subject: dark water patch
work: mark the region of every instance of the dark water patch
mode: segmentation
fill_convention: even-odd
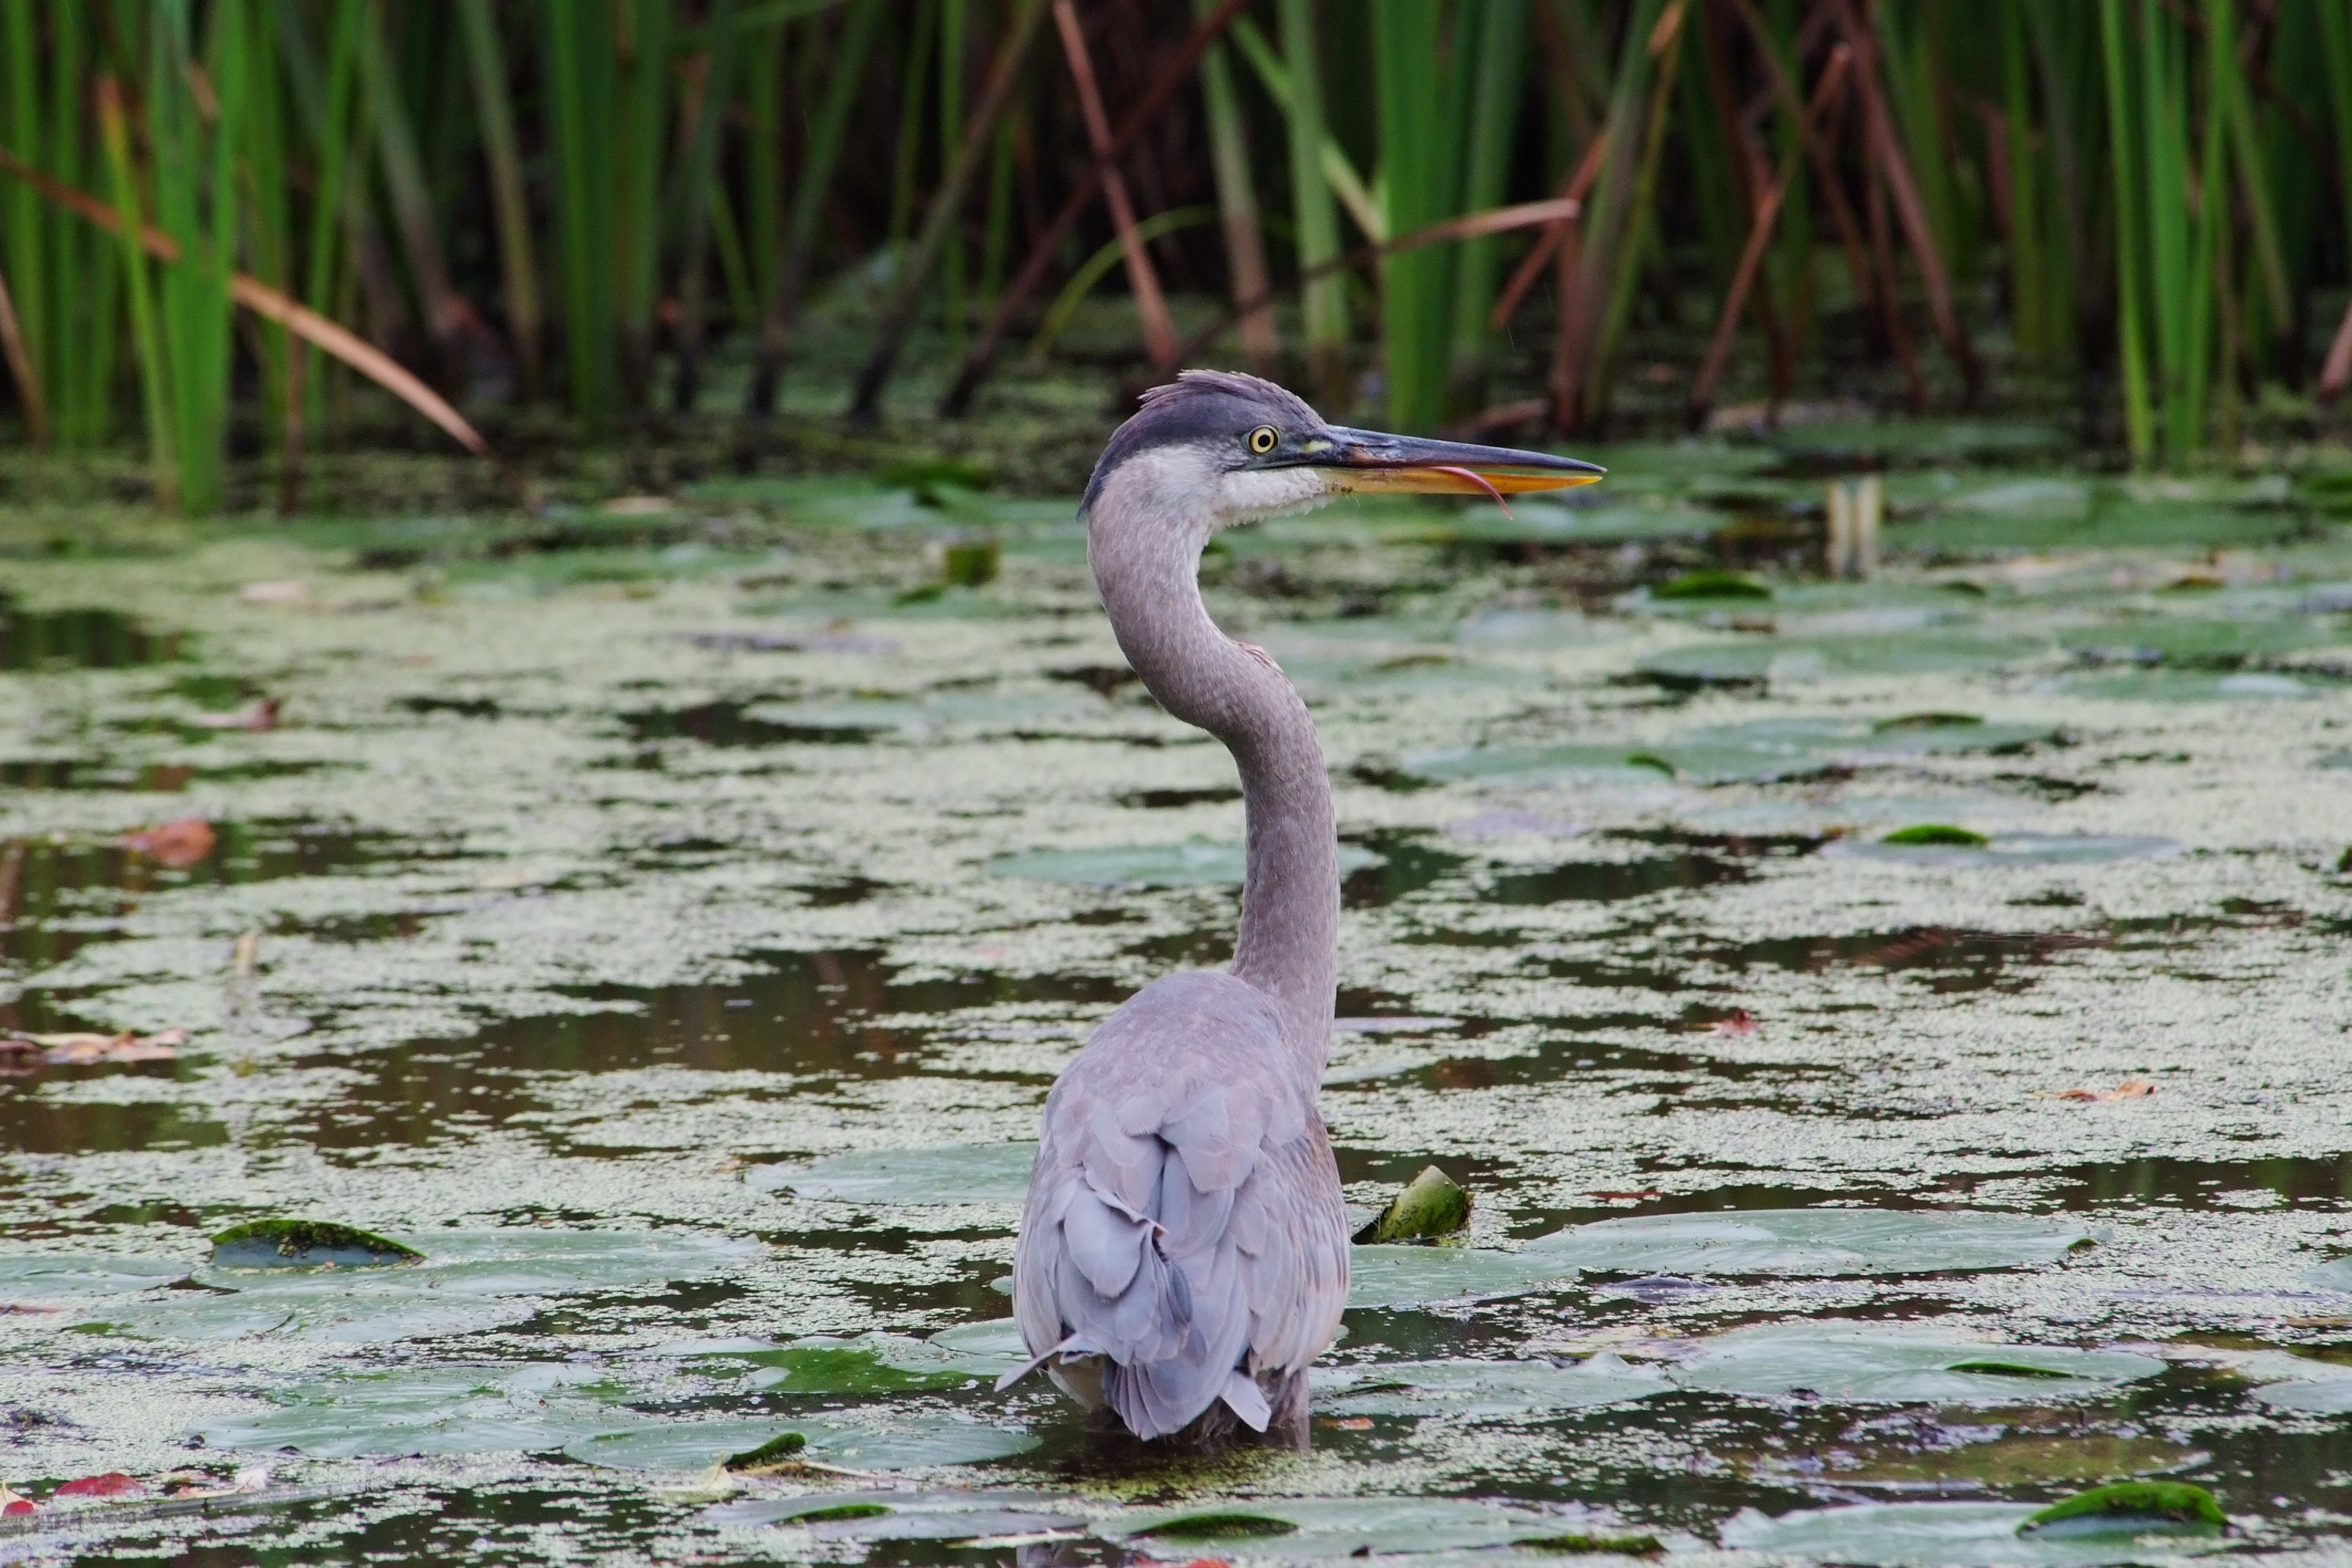
[[[1342,906],[1352,909],[1382,908],[1424,889],[1456,873],[1465,862],[1465,856],[1433,847],[1412,833],[1381,832],[1349,836],[1347,840],[1381,857],[1378,862],[1346,874],[1342,883]]]
[[[872,950],[760,954],[761,971],[725,981],[656,988],[597,987],[578,993],[581,1001],[604,1010],[504,1019],[467,1038],[411,1043],[364,1058],[368,1076],[323,1113],[319,1145],[341,1149],[435,1142],[467,1126],[483,1125],[540,1108],[536,1081],[545,1075],[614,1072],[665,1065],[695,1071],[770,1073],[790,1081],[741,1093],[810,1093],[806,1079],[892,1078],[924,1072],[931,1028],[904,1021],[908,1015],[939,1019],[963,1010],[1007,1005],[1108,1005],[1124,999],[1132,987],[1113,979],[1078,975],[1021,977],[992,973],[908,982]],[[338,1057],[302,1064],[351,1066]]]
[[[144,898],[186,887],[247,884],[408,863],[433,851],[406,840],[358,829],[260,821],[212,823],[212,847],[193,863],[171,866],[111,841],[71,843],[21,839],[0,846],[0,957],[26,970],[61,963],[86,943],[119,934],[121,921]]]
[[[67,758],[0,761],[0,787],[37,791],[92,791],[163,794],[183,793],[192,783],[234,783],[304,775],[353,764],[308,760],[262,760],[205,768],[185,763],[127,765],[100,760]]]
[[[1493,877],[1483,894],[1485,901],[1509,906],[1538,906],[1562,902],[1616,901],[1681,889],[1690,889],[1748,880],[1753,873],[1738,861],[1692,852],[1620,862],[1571,861],[1542,870],[1507,873]]]
[[[473,699],[425,695],[400,699],[394,704],[397,709],[415,715],[428,717],[438,714],[446,714],[461,718],[488,720],[500,717],[501,710],[495,700],[486,698]]]
[[[2205,1161],[2155,1157],[2058,1167],[2039,1174],[2036,1186],[2041,1197],[2068,1210],[2124,1206],[2159,1206],[2192,1209],[2260,1209],[2265,1194],[2278,1206],[2352,1212],[2352,1152],[2318,1156],[2285,1156],[2240,1161]]]
[[[1889,973],[1923,972],[1929,989],[1939,994],[1993,989],[2020,990],[2032,984],[2032,978],[2014,971],[2052,961],[2060,952],[2110,945],[2106,937],[2070,932],[2011,933],[1975,929],[1928,926],[1839,936],[1773,938],[1703,950],[1706,960],[1742,971],[1757,966],[1806,973],[1824,973],[1836,968],[1874,968]]]
[[[863,902],[887,889],[891,885],[860,877],[851,877],[814,885],[803,889],[803,900],[812,907],[841,907]]]
[[[1813,853],[1827,841],[1822,836],[1801,834],[1748,834],[1694,831],[1679,827],[1613,831],[1606,837],[1614,839],[1742,859],[1800,858]]]
[[[656,708],[635,710],[619,715],[632,742],[640,745],[675,740],[688,740],[720,748],[751,748],[793,744],[849,744],[868,742],[886,731],[882,726],[791,724],[754,716],[748,710],[778,698],[720,700],[682,708]]]
[[[156,632],[133,616],[111,609],[87,607],[39,612],[24,609],[12,596],[0,593],[0,669],[21,670],[131,668],[181,658],[184,636],[176,632]]]
[[[230,1141],[227,1127],[198,1110],[161,1101],[105,1102],[53,1100],[40,1090],[41,1080],[57,1077],[87,1076],[68,1071],[45,1074],[42,1079],[0,1079],[0,1143],[11,1155],[68,1155],[136,1152],[219,1147]],[[126,1070],[171,1077],[171,1063],[161,1063]]]
[[[1201,805],[1223,804],[1240,800],[1241,793],[1237,787],[1221,786],[1211,788],[1191,789],[1151,789],[1128,793],[1118,797],[1118,805],[1143,809],[1177,809]]]
[[[1685,1096],[1706,1082],[1761,1087],[1791,1083],[1833,1081],[1845,1076],[1843,1069],[1829,1064],[1736,1061],[1695,1051],[1675,1051],[1569,1038],[1548,1040],[1532,1051],[1510,1056],[1447,1058],[1421,1070],[1433,1088],[1502,1087],[1555,1083],[1587,1077],[1611,1080],[1610,1093]],[[1657,1019],[1628,1014],[1604,1026],[1627,1027],[1656,1026]],[[1738,1098],[1736,1103],[1753,1107],[1759,1098]]]

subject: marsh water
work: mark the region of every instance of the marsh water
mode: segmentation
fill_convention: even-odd
[[[1041,1100],[1093,1022],[1152,975],[1226,957],[1237,911],[1241,808],[1223,751],[1160,712],[1127,673],[1092,598],[1070,503],[850,480],[712,479],[652,505],[494,522],[415,516],[177,533],[150,547],[10,561],[0,662],[0,1023],[24,1034],[189,1032],[174,1058],[76,1065],[19,1051],[0,1083],[0,1479],[38,1507],[0,1520],[10,1561],[1055,1563],[1382,1557],[1528,1562],[1565,1536],[1712,1562],[2149,1563],[2206,1553],[2336,1561],[2352,1533],[2352,535],[2328,487],[2273,477],[2132,480],[2079,471],[2035,433],[1953,424],[1618,450],[1585,506],[1335,510],[1228,536],[1205,567],[1212,607],[1307,691],[1329,755],[1347,858],[1340,1013],[1323,1101],[1351,1201],[1370,1210],[1433,1163],[1475,1195],[1463,1245],[1360,1249],[1346,1331],[1319,1371],[1311,1448],[1174,1456],[1106,1438],[1036,1380],[1000,1396],[1013,1225]],[[2207,1486],[2231,1524],[2020,1531],[2040,1504],[2131,1476]],[[413,1263],[215,1262],[211,1234],[286,1215],[362,1226],[425,1254]],[[1857,465],[1887,470],[1887,566],[1868,583],[1820,574],[1822,485]],[[718,1468],[791,1431],[808,1444],[781,1475]],[[125,837],[192,816],[214,830],[200,856]]]

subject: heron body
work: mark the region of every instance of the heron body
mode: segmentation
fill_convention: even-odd
[[[1307,1367],[1335,1337],[1349,1289],[1349,1241],[1337,1163],[1316,1103],[1335,1006],[1339,891],[1334,809],[1321,748],[1304,702],[1267,654],[1225,637],[1210,617],[1196,585],[1202,550],[1220,528],[1311,507],[1349,489],[1495,492],[1590,482],[1601,470],[1568,458],[1334,428],[1284,389],[1249,376],[1190,371],[1151,394],[1107,446],[1082,503],[1095,582],[1122,651],[1163,708],[1224,742],[1240,771],[1246,819],[1246,867],[1240,929],[1229,972],[1172,973],[1144,987],[1100,1025],[1050,1092],[1016,1251],[1013,1308],[1031,1361],[1000,1387],[1042,1366],[1062,1389],[1145,1438],[1281,1427],[1303,1441]]]

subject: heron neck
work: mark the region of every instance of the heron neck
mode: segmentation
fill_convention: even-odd
[[[1120,648],[1155,698],[1172,714],[1213,734],[1232,753],[1240,773],[1246,819],[1246,865],[1243,908],[1232,973],[1275,1001],[1286,1039],[1318,1077],[1328,1051],[1335,1003],[1339,887],[1333,803],[1320,742],[1301,697],[1267,655],[1225,637],[1211,618],[1197,589],[1198,564],[1208,531],[1183,519],[1139,516],[1138,508],[1115,508],[1108,488],[1093,510],[1092,518],[1116,517],[1116,527],[1090,521],[1089,556],[1097,584]]]

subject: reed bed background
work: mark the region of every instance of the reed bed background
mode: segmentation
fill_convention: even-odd
[[[1244,364],[1293,379],[1329,406],[1404,428],[1598,434],[1773,413],[1790,400],[1848,395],[1927,410],[2056,400],[2135,466],[2229,460],[2257,423],[2316,421],[2352,378],[2352,9],[2328,0],[0,0],[0,442],[85,450],[141,442],[159,500],[194,513],[219,508],[232,456],[272,464],[282,506],[298,508],[305,452],[383,437],[362,389],[380,386],[474,447],[552,407],[590,440],[683,416],[730,418],[751,447],[780,421],[880,418],[965,417],[1072,352],[1138,383],[1184,362]],[[1126,325],[1071,350],[1072,318],[1108,299]],[[848,358],[819,365],[806,349],[819,322]]]

